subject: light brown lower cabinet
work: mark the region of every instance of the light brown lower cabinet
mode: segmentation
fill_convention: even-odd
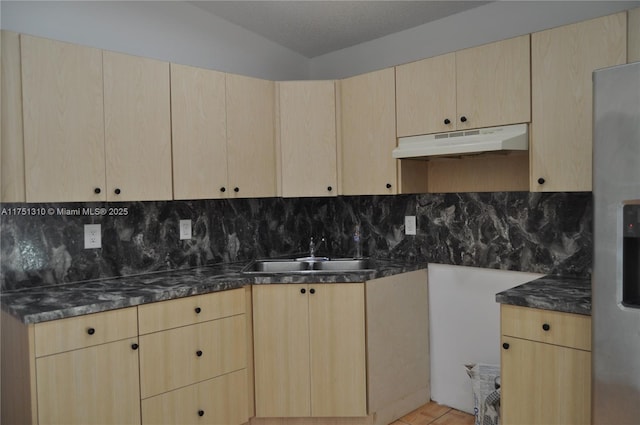
[[[524,424],[531,425],[574,425],[591,423],[591,320],[589,316],[505,305],[501,305],[502,344],[501,361],[501,422],[506,425]]]
[[[366,394],[366,363],[364,283],[343,284],[304,284],[254,285],[253,290],[255,388],[256,417],[363,417],[367,415]]]
[[[146,399],[142,401],[142,424],[180,424],[184,425],[197,424],[242,424],[248,421],[247,410],[247,373],[245,368],[225,375]]]

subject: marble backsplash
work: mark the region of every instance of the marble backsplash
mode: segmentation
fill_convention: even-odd
[[[318,247],[317,255],[352,256],[354,252],[353,233],[356,223],[361,227],[363,255],[374,257],[543,273],[590,276],[592,256],[592,193],[551,193],[499,192],[491,193],[430,194],[389,196],[365,196],[322,198],[284,198],[79,204],[4,204],[0,206],[0,289],[4,290],[129,275],[227,262],[291,255],[308,255],[309,241],[313,236],[317,244],[323,236],[327,243]],[[84,224],[101,224],[102,249],[84,249]],[[193,239],[179,240],[179,219],[191,219]],[[417,215],[417,236],[404,235],[404,215]]]

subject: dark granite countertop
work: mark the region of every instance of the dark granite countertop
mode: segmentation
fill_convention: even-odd
[[[566,277],[560,276],[545,276],[496,294],[496,301],[503,304],[507,304],[586,315],[591,315],[591,279],[587,278]]]
[[[260,273],[244,274],[240,271],[249,263],[228,263],[196,268],[152,273],[125,277],[30,288],[4,292],[0,294],[0,304],[2,309],[21,320],[25,324],[35,323],[139,305],[154,302],[238,288],[251,284],[298,283],[338,283],[361,282],[373,279],[426,268],[426,263],[408,263],[390,260],[375,260],[375,269],[352,272],[335,273],[331,272],[281,273]]]

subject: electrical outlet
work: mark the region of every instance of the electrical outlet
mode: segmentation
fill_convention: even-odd
[[[84,224],[84,249],[90,249],[101,248],[101,224]]]
[[[405,234],[408,235],[416,235],[417,229],[416,220],[416,216],[405,216]]]
[[[187,240],[191,239],[192,235],[192,233],[191,220],[180,220],[179,222],[180,234],[180,240]]]

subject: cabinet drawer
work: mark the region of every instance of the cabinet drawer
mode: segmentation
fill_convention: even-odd
[[[248,422],[248,400],[247,373],[245,369],[150,398],[142,401],[142,424],[200,424],[239,425]]]
[[[502,304],[501,309],[501,333],[504,335],[584,350],[591,351],[591,316],[508,305]]]
[[[140,343],[141,397],[145,398],[234,371],[246,368],[246,319],[245,314],[141,336]]]
[[[245,313],[245,303],[244,288],[237,289],[189,297],[138,306],[139,324],[139,331],[141,335],[173,328],[212,320],[220,318]]]
[[[127,308],[40,323],[35,325],[35,349],[36,357],[82,348],[137,336],[137,313],[135,307]]]

